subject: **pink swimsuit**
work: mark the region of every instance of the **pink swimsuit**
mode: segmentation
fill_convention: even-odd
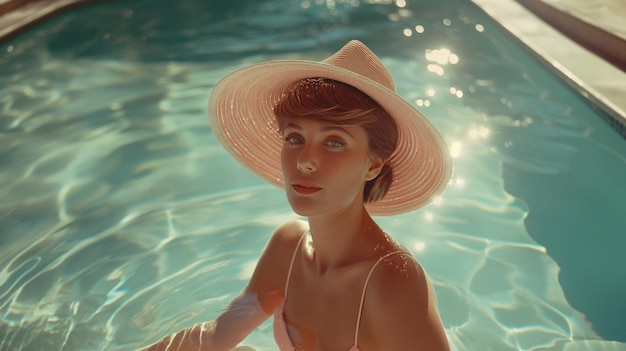
[[[289,334],[284,315],[284,307],[287,296],[288,288],[293,266],[296,256],[305,233],[300,240],[292,257],[286,281],[283,303],[279,306],[274,314],[273,327],[275,340],[281,351],[297,351]],[[394,251],[383,256],[373,265],[368,274],[363,288],[357,320],[354,341],[354,345],[346,351],[360,351],[358,347],[358,336],[360,321],[362,313],[367,286],[374,270],[378,264],[388,257],[395,254],[407,254],[406,252],[400,251]]]

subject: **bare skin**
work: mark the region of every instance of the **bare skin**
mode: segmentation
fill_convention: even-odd
[[[285,128],[285,141],[281,158],[287,197],[294,211],[309,220],[288,222],[279,227],[272,236],[261,257],[244,294],[255,294],[266,316],[272,315],[281,304],[285,303],[284,314],[292,340],[300,349],[310,351],[345,351],[353,346],[360,300],[366,276],[376,261],[387,253],[405,250],[388,236],[367,213],[362,197],[365,181],[375,178],[384,163],[369,152],[366,132],[359,126],[340,127],[310,120],[304,120]],[[434,291],[428,278],[419,263],[406,254],[388,256],[375,270],[369,282],[359,329],[358,348],[363,351],[408,350],[444,351],[450,349],[438,314]],[[177,335],[181,346],[169,350],[228,350],[236,345],[238,341],[219,349],[210,347],[210,336],[218,330],[217,326],[201,345],[189,340],[202,336],[185,337]],[[292,256],[297,251],[290,280],[288,298],[284,299],[287,276]],[[146,350],[165,350],[162,343]],[[221,315],[215,322],[219,327]],[[297,245],[304,234],[302,245]]]

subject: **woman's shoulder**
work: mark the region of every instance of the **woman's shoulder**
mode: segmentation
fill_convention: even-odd
[[[384,320],[384,314],[409,310],[425,312],[428,308],[429,303],[433,297],[433,291],[429,279],[420,263],[407,251],[401,250],[387,256],[382,255],[375,267],[372,268],[370,280],[367,287],[368,294],[365,303],[370,312],[376,312],[371,316],[378,320]]]
[[[276,228],[269,242],[268,247],[273,246],[283,249],[295,246],[300,240],[303,236],[308,230],[308,226],[307,222],[300,220],[293,220],[286,222]]]
[[[385,286],[391,286],[399,288],[410,288],[412,285],[414,289],[416,284],[424,283],[427,278],[421,265],[413,254],[404,246],[385,233],[385,240],[377,245],[377,253],[374,258],[374,263],[371,267],[371,279],[369,284],[372,290],[376,290],[377,286],[381,288],[381,292],[386,292]]]
[[[259,294],[277,292],[282,293],[293,254],[297,248],[298,243],[300,239],[308,229],[306,222],[293,220],[285,223],[281,225],[275,230],[265,248],[258,262],[248,287],[249,290]]]
[[[268,264],[274,268],[278,268],[289,264],[294,251],[295,251],[300,240],[308,229],[308,224],[305,222],[297,220],[293,220],[285,223],[276,228],[264,250],[260,261]]]
[[[381,256],[377,265],[372,273],[372,280],[371,282],[373,290],[383,294],[391,292],[390,290],[400,289],[403,291],[412,291],[412,294],[419,292],[428,293],[422,289],[428,287],[429,281],[424,269],[414,256],[407,249],[400,249]]]
[[[370,326],[377,331],[381,344],[398,347],[409,344],[418,345],[429,345],[425,349],[440,350],[446,350],[446,340],[438,313],[437,303],[434,290],[431,281],[420,263],[408,251],[401,251],[400,253],[391,255],[383,259],[373,272],[368,288],[368,296],[365,302],[365,310],[368,316]]]

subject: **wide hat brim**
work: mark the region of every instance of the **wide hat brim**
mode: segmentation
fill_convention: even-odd
[[[397,147],[388,161],[393,171],[393,181],[383,199],[365,205],[372,216],[384,216],[404,213],[418,209],[428,204],[445,189],[452,172],[452,162],[447,145],[437,129],[417,110],[390,88],[351,70],[324,62],[293,60],[280,60],[255,64],[235,71],[222,78],[214,87],[209,98],[208,111],[212,130],[215,136],[232,156],[246,168],[264,180],[276,186],[284,188],[280,154],[283,143],[273,111],[286,90],[295,82],[302,79],[314,77],[328,78],[348,84],[367,94],[384,108],[395,120],[399,131]]]

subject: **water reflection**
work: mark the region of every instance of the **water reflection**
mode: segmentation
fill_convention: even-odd
[[[427,70],[436,74],[440,76],[443,76],[445,72],[443,66],[450,64],[453,65],[457,64],[459,61],[459,57],[446,48],[440,49],[426,49],[425,54],[426,61],[435,62],[427,65]]]

